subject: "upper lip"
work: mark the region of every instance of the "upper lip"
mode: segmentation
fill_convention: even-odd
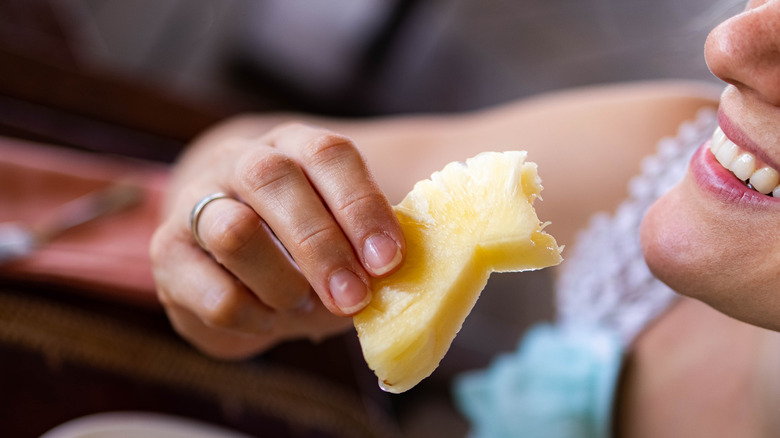
[[[742,150],[751,154],[766,165],[776,170],[780,171],[780,166],[775,158],[769,155],[766,148],[764,148],[750,137],[746,132],[731,120],[724,109],[723,100],[721,100],[721,104],[718,110],[718,124],[727,138],[742,149]]]
[[[762,148],[738,127],[731,120],[721,108],[718,113],[718,122],[726,137],[733,142],[743,150],[753,155],[768,166],[776,170],[780,169],[774,159],[767,154],[763,148]]]

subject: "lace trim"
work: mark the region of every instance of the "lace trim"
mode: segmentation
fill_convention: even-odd
[[[639,226],[648,207],[659,197],[680,181],[685,174],[689,160],[696,149],[710,137],[717,123],[716,112],[710,108],[700,112],[695,121],[682,124],[676,137],[660,141],[655,155],[645,158],[642,163],[642,173],[629,182],[629,198],[620,205],[614,215],[604,213],[595,215],[586,229],[581,232],[561,267],[562,271],[556,289],[559,322],[565,327],[597,326],[613,330],[626,345],[630,344],[643,328],[670,305],[677,295],[665,285],[653,277],[644,261],[639,240]]]

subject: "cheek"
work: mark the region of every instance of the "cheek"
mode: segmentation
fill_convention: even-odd
[[[648,212],[641,226],[642,245],[647,263],[654,275],[677,292],[703,301],[720,311],[743,321],[774,329],[780,329],[780,261],[775,254],[780,254],[780,243],[776,237],[761,234],[758,221],[745,221],[744,212],[703,199],[686,181],[657,201]]]

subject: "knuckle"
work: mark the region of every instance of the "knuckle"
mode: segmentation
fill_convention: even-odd
[[[163,242],[164,238],[162,235],[162,230],[158,229],[152,236],[149,247],[149,254],[150,260],[153,266],[157,265],[165,258],[165,254],[167,250],[168,246]]]
[[[337,207],[338,211],[346,214],[350,217],[349,213],[356,212],[364,212],[375,213],[383,210],[381,209],[389,209],[389,204],[385,199],[384,195],[377,191],[370,190],[362,192],[357,191],[347,194],[342,203]]]
[[[178,305],[178,304],[172,295],[167,288],[158,286],[157,289],[157,298],[161,305],[165,309],[169,309],[174,307]]]
[[[343,135],[330,132],[326,132],[316,136],[310,141],[304,145],[302,151],[303,159],[308,163],[315,165],[325,165],[331,163],[342,161],[360,153],[354,144],[351,139]]]
[[[286,131],[290,131],[294,132],[296,131],[312,129],[311,126],[299,120],[288,120],[277,125],[270,133],[272,137],[276,134]]]
[[[333,242],[337,242],[341,234],[340,230],[333,224],[326,224],[314,223],[312,224],[303,224],[300,226],[296,246],[305,254],[320,254],[334,248]]]
[[[338,205],[335,211],[338,216],[341,217],[347,227],[357,232],[358,235],[366,235],[375,233],[377,229],[388,230],[397,230],[398,225],[397,220],[389,203],[380,191],[368,191],[346,194],[342,204]]]
[[[261,153],[251,152],[243,156],[240,160],[237,168],[238,172],[239,183],[250,193],[256,193],[266,190],[279,183],[296,175],[300,170],[294,160],[281,152],[272,150],[266,150]]]
[[[261,228],[261,223],[259,217],[251,210],[240,205],[238,208],[233,208],[220,215],[211,226],[206,237],[209,247],[210,252],[219,260],[228,259],[238,254],[251,242],[255,240],[254,237]]]
[[[200,312],[200,318],[207,326],[225,329],[234,329],[239,327],[239,313],[240,309],[239,302],[236,298],[237,294],[230,290],[223,290],[216,294],[220,298],[211,300],[205,303]]]
[[[150,240],[149,249],[149,255],[152,266],[157,266],[161,265],[165,262],[170,260],[170,254],[175,243],[174,233],[169,230],[170,226],[166,225],[163,225],[154,232]]]

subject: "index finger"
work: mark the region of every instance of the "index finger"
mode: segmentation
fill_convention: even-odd
[[[398,221],[389,202],[370,173],[365,160],[353,142],[347,137],[322,128],[299,124],[283,125],[269,132],[264,139],[269,144],[283,151],[298,163],[346,235],[365,269],[374,276],[381,277],[393,272],[401,263],[405,249],[405,240]]]

